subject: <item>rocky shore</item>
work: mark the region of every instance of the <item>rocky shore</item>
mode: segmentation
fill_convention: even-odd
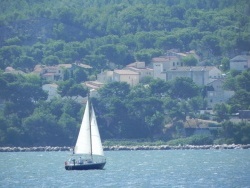
[[[250,144],[244,145],[237,144],[233,144],[231,145],[198,145],[200,146],[195,145],[175,146],[164,145],[156,146],[149,146],[145,145],[141,146],[123,146],[119,145],[113,146],[104,146],[104,151],[112,151],[131,150],[203,150],[212,149],[216,150],[223,149],[250,149]],[[57,147],[47,146],[45,147],[0,147],[0,152],[42,152],[61,151],[69,151],[73,148],[71,147],[65,147],[67,146],[61,147]]]

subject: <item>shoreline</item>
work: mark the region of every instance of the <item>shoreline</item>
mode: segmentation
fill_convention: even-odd
[[[243,145],[239,144],[234,144],[228,145],[224,144],[222,145],[194,145],[174,146],[165,145],[153,146],[146,145],[128,146],[117,145],[113,146],[103,146],[104,151],[121,151],[146,150],[206,150],[213,149],[211,150],[230,149],[250,149],[250,144]],[[0,152],[43,152],[64,151],[71,151],[72,147],[62,146],[64,147],[59,147],[47,146],[43,147],[39,146],[41,147],[0,147]]]

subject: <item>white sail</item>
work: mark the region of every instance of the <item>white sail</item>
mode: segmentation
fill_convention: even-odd
[[[74,149],[74,153],[77,154],[91,154],[91,147],[90,142],[91,144],[90,137],[90,121],[89,116],[90,118],[89,106],[89,102],[87,101],[84,114],[81,125],[79,133],[76,144]]]
[[[96,119],[95,112],[93,108],[93,107],[92,105],[91,112],[92,110],[91,115],[91,129],[92,145],[92,154],[95,155],[99,155],[103,156],[104,155],[102,145],[100,136],[98,128],[98,125]]]

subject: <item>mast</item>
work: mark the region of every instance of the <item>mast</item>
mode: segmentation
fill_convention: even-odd
[[[90,135],[90,150],[91,160],[93,159],[93,155],[92,152],[93,154],[92,143],[92,137],[91,122],[91,115],[92,117],[91,105],[89,96],[89,92],[87,95],[87,100],[89,103],[89,121]]]

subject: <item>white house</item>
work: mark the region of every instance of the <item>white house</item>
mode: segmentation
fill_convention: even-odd
[[[140,73],[129,70],[114,70],[113,75],[113,81],[121,82],[125,82],[132,86],[134,86],[138,84],[139,82],[139,74]]]
[[[250,69],[250,56],[244,55],[239,55],[235,57],[230,60],[230,70],[236,70],[243,71],[248,69],[249,67]]]
[[[186,77],[191,78],[194,82],[195,83],[200,86],[203,86],[215,79],[222,78],[222,72],[217,68],[213,66],[198,66],[190,67],[184,66],[182,67],[178,67],[170,69],[165,72],[166,78],[167,81],[172,80],[178,77]]]
[[[141,81],[141,79],[147,76],[153,77],[153,69],[149,68],[146,67],[145,62],[136,62],[132,63],[126,66],[125,69],[128,70],[129,70],[139,73],[139,81]]]
[[[225,102],[234,95],[234,91],[230,91],[226,90],[223,89],[223,79],[217,79],[207,84],[208,88],[207,86],[208,89],[206,98],[208,103],[208,108],[213,108],[215,104],[223,103]]]
[[[166,81],[166,71],[169,71],[167,70],[172,69],[178,67],[183,66],[183,64],[178,57],[174,56],[161,56],[152,59],[153,66],[153,70],[154,78],[158,78],[162,79]]]

